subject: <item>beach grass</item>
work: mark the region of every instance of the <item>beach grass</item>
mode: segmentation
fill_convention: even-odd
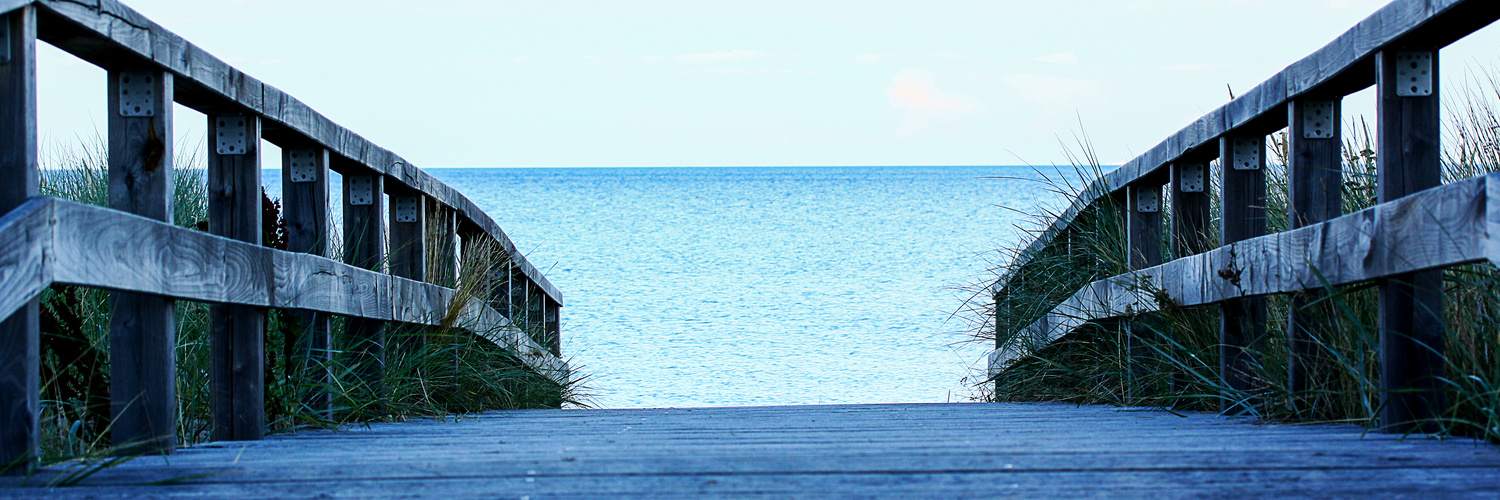
[[[1377,300],[1375,283],[1327,288],[1315,305],[1329,310],[1327,335],[1313,339],[1326,362],[1316,368],[1311,389],[1293,394],[1288,388],[1286,324],[1292,304],[1287,295],[1268,296],[1266,337],[1250,346],[1255,384],[1248,390],[1234,390],[1219,382],[1218,306],[1174,307],[1169,300],[1146,321],[1109,320],[1090,322],[1054,342],[1028,336],[1024,329],[1089,282],[1125,272],[1125,227],[1114,200],[1107,196],[1073,220],[1069,238],[1056,240],[1027,260],[1017,259],[1022,247],[1002,248],[989,283],[1004,278],[1006,286],[989,305],[968,304],[966,310],[989,317],[974,321],[974,341],[1032,352],[980,386],[981,399],[993,401],[1049,401],[1219,411],[1221,396],[1248,403],[1252,415],[1271,421],[1352,423],[1375,428],[1380,408]],[[1500,444],[1500,271],[1490,262],[1444,269],[1446,336],[1446,410],[1438,422],[1444,434],[1472,436]],[[1459,91],[1448,97],[1444,125],[1443,181],[1450,182],[1500,170],[1500,79],[1493,70],[1474,72]],[[1343,210],[1347,214],[1376,204],[1375,170],[1378,154],[1369,124],[1357,117],[1344,127]],[[1270,136],[1267,197],[1268,232],[1287,229],[1286,130]],[[1088,179],[1104,173],[1085,138],[1069,146],[1075,176]],[[1042,186],[1074,197],[1081,194],[1080,183],[1044,177]],[[1045,227],[1060,214],[1041,210],[1028,223],[1031,228]],[[1218,198],[1213,196],[1209,239],[1217,241]],[[1144,345],[1148,356],[1131,355],[1126,345]],[[977,301],[991,296],[976,290]]]
[[[471,299],[488,299],[491,285],[482,267],[472,262],[460,265],[453,283],[455,302],[436,327],[388,323],[387,352],[377,385],[360,378],[343,331],[345,322],[335,316],[331,322],[334,340],[333,353],[325,363],[332,376],[329,382],[309,378],[295,347],[299,327],[287,311],[267,310],[265,345],[265,410],[269,433],[308,428],[331,428],[349,424],[422,418],[452,418],[492,410],[589,406],[584,377],[575,372],[561,385],[527,368],[514,353],[486,339],[500,337],[501,331],[484,331],[464,321],[460,305]],[[109,291],[58,284],[41,294],[41,463],[68,462],[114,465],[116,449],[109,441]],[[176,301],[178,443],[188,446],[209,440],[209,305],[204,303]],[[102,139],[96,138],[53,148],[44,156],[41,194],[96,205],[107,205],[107,151]],[[175,166],[174,224],[203,231],[207,217],[206,160],[200,149],[178,144]],[[266,246],[285,248],[279,202],[265,196]],[[501,263],[507,257],[495,247],[473,247],[462,254]],[[332,395],[333,412],[307,406],[307,394],[322,391]],[[429,261],[428,268],[453,273],[452,264]]]

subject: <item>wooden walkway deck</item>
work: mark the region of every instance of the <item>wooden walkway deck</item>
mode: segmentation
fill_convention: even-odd
[[[1467,440],[1434,440],[1365,433],[1353,426],[1269,426],[1204,414],[1177,416],[1162,412],[1051,404],[891,404],[879,405],[615,410],[542,410],[493,413],[455,423],[418,422],[270,437],[264,441],[217,443],[183,449],[171,457],[146,457],[98,473],[79,486],[56,488],[0,488],[0,497],[98,498],[153,497],[233,498],[452,497],[517,498],[709,495],[961,497],[1015,495],[1058,497],[1101,496],[1222,497],[1226,496],[1419,497],[1500,497],[1500,448]],[[2,484],[16,486],[18,478],[4,478]]]

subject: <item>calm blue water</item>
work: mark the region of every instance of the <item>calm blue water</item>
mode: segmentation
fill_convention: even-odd
[[[603,407],[756,405],[773,404],[961,401],[973,392],[962,378],[977,367],[985,346],[963,344],[967,323],[951,318],[968,294],[955,289],[985,278],[998,244],[1018,238],[1017,215],[999,205],[1025,210],[1059,202],[1032,182],[989,177],[1033,177],[1030,167],[447,169],[432,169],[432,174],[466,194],[501,224],[519,247],[563,292],[563,355],[588,373],[596,404]],[[268,191],[279,192],[278,172],[266,171]]]

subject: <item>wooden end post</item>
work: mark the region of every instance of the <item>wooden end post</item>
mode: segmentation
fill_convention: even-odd
[[[283,215],[286,225],[288,251],[305,253],[331,258],[329,220],[329,152],[321,147],[283,148],[282,160]],[[299,400],[314,412],[326,418],[332,418],[332,392],[326,389],[332,385],[332,344],[330,315],[303,310],[288,311],[287,315],[295,324],[290,328],[297,338],[287,340],[294,345],[294,356],[288,367],[292,375],[300,376],[308,384],[299,390]]]
[[[1128,250],[1128,267],[1133,271],[1155,266],[1163,263],[1163,250],[1162,186],[1150,184],[1127,186],[1126,215]],[[1147,372],[1146,367],[1154,356],[1145,339],[1158,337],[1162,324],[1152,315],[1141,315],[1129,320],[1129,334],[1126,339],[1126,351],[1129,358],[1129,374],[1132,381],[1126,387],[1132,391],[1140,387]],[[1127,397],[1139,397],[1143,394],[1131,394]]]
[[[379,272],[385,271],[385,225],[383,220],[385,197],[383,176],[362,165],[355,165],[345,170],[350,173],[343,176],[345,263]],[[359,383],[364,383],[378,398],[384,395],[383,373],[385,361],[385,324],[381,321],[349,317],[344,328],[349,339],[353,369]]]
[[[174,300],[158,296],[115,291],[111,295],[110,341],[112,441],[120,454],[173,452],[176,445],[175,329]],[[108,72],[108,107],[109,207],[167,223],[173,222],[174,160],[172,151],[173,75],[157,70],[134,71],[112,70]],[[159,245],[163,240],[144,239],[144,244]]]
[[[39,193],[36,77],[36,8],[27,6],[0,16],[0,214],[8,213]],[[34,298],[0,323],[0,406],[0,469],[9,474],[25,474],[32,470],[38,457],[39,429],[39,304]]]
[[[216,441],[258,440],[264,437],[264,365],[265,310],[256,307],[237,305],[212,305],[210,309],[210,361],[211,439]],[[262,204],[260,156],[261,122],[258,116],[241,114],[223,114],[208,116],[208,187],[209,233],[258,245],[262,243]]]
[[[1294,229],[1336,218],[1342,213],[1341,103],[1339,98],[1315,99],[1297,99],[1289,105],[1289,163],[1287,167],[1289,228]],[[1322,283],[1303,283],[1307,291],[1291,294],[1287,330],[1288,354],[1288,390],[1292,407],[1298,413],[1313,411],[1320,406],[1317,402],[1321,381],[1328,378],[1326,357],[1318,340],[1326,341],[1331,330],[1329,326],[1335,312],[1323,299],[1327,294],[1321,289]]]
[[[1380,419],[1382,431],[1391,433],[1434,432],[1445,406],[1440,390],[1444,367],[1444,335],[1441,270],[1431,270],[1395,276],[1378,282],[1381,374],[1380,381],[1382,408]],[[1441,184],[1440,139],[1441,118],[1437,49],[1382,50],[1376,57],[1378,80],[1378,151],[1377,168],[1378,202],[1385,203]]]
[[[1222,246],[1263,235],[1266,231],[1265,137],[1261,135],[1231,134],[1220,139],[1222,193],[1220,232]],[[1221,411],[1227,414],[1247,413],[1260,403],[1253,395],[1262,388],[1254,371],[1258,365],[1254,358],[1265,338],[1266,303],[1264,297],[1244,297],[1221,302],[1220,353]],[[1237,286],[1242,266],[1232,259],[1228,268],[1214,270],[1218,277],[1208,278],[1226,280]]]

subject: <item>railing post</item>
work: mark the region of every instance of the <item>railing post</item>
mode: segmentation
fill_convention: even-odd
[[[546,339],[545,346],[556,356],[561,356],[560,341],[560,312],[561,306],[554,300],[550,297],[543,295],[544,310],[543,321],[543,329]]]
[[[389,248],[388,261],[389,271],[391,275],[418,281],[426,281],[427,221],[427,203],[424,196],[414,191],[396,188],[390,195],[389,224]],[[397,353],[410,352],[426,340],[422,335],[412,335],[406,338],[397,338],[390,343]]]
[[[426,281],[426,247],[427,216],[425,197],[418,193],[403,191],[391,194],[390,224],[389,268],[392,275],[419,281]]]
[[[259,440],[264,436],[264,360],[265,310],[255,307],[236,305],[211,305],[210,310],[210,361],[211,439],[216,441]],[[222,114],[208,116],[208,180],[209,233],[258,245],[262,244],[262,194],[260,188],[260,156],[261,122],[258,116],[241,114]]]
[[[305,253],[331,258],[329,220],[329,152],[321,147],[307,148],[283,148],[282,159],[283,216],[286,226],[288,251]],[[332,392],[326,389],[332,385],[332,340],[329,314],[294,309],[286,314],[295,322],[291,329],[298,338],[287,340],[294,345],[294,358],[288,369],[306,379],[311,386],[303,389],[299,399],[310,409],[325,418],[331,418]]]
[[[1439,428],[1435,420],[1445,409],[1440,389],[1444,368],[1443,282],[1441,269],[1396,276],[1378,281],[1381,373],[1380,382],[1382,409],[1380,418],[1382,430],[1390,433],[1433,432]],[[1385,50],[1376,56],[1378,80],[1378,151],[1377,168],[1378,202],[1385,203],[1441,184],[1440,139],[1441,113],[1439,95],[1438,51],[1426,48]]]
[[[36,74],[36,9],[27,5],[0,17],[0,215],[6,214],[39,193]],[[39,430],[39,304],[34,298],[0,323],[0,406],[0,470],[13,474],[28,473],[38,457]]]
[[[1221,244],[1226,245],[1263,235],[1266,231],[1265,139],[1263,135],[1229,134],[1220,139],[1222,193],[1220,230]],[[1254,358],[1265,338],[1266,303],[1264,297],[1247,297],[1226,300],[1221,305],[1220,350],[1221,403],[1221,411],[1230,414],[1246,413],[1260,404],[1254,394],[1261,389],[1254,370],[1258,364]],[[1218,277],[1237,285],[1241,268],[1238,262],[1231,261],[1229,269],[1215,270]]]
[[[1287,167],[1289,228],[1294,229],[1336,218],[1342,214],[1341,102],[1339,98],[1322,99],[1299,99],[1289,104],[1289,163]],[[1318,398],[1319,380],[1327,380],[1326,358],[1318,341],[1328,341],[1330,320],[1335,312],[1323,299],[1327,293],[1318,289],[1322,283],[1304,283],[1310,290],[1291,294],[1287,330],[1288,352],[1288,390],[1293,411],[1304,412],[1321,406],[1311,401]]]
[[[386,241],[383,217],[384,193],[384,177],[361,165],[354,165],[343,178],[345,263],[379,272],[385,271],[385,245]],[[384,396],[383,372],[385,361],[385,327],[382,321],[351,317],[347,319],[345,330],[351,344],[350,351],[355,374],[377,397]]]
[[[1180,258],[1209,251],[1215,246],[1210,237],[1209,226],[1211,201],[1209,183],[1209,169],[1203,162],[1179,162],[1171,164],[1170,172],[1172,191],[1171,210],[1172,258]]]
[[[1132,271],[1144,269],[1161,264],[1163,260],[1162,243],[1163,238],[1162,203],[1162,186],[1154,183],[1127,186],[1126,217],[1128,252],[1127,264]],[[1151,348],[1143,339],[1157,337],[1161,326],[1152,315],[1140,315],[1129,321],[1130,334],[1127,338],[1126,351],[1129,358],[1129,374],[1132,382],[1126,386],[1134,390],[1146,373],[1145,366],[1152,357]],[[1130,397],[1140,397],[1137,393]]]
[[[1209,231],[1211,201],[1210,172],[1206,163],[1195,161],[1181,161],[1170,164],[1171,214],[1170,238],[1172,258],[1176,259],[1209,251],[1216,246]],[[1170,382],[1173,393],[1187,385],[1190,380],[1182,370],[1173,367]]]
[[[170,453],[176,446],[175,347],[174,300],[158,296],[116,291],[111,294],[110,344],[112,440],[121,453],[151,452]],[[108,75],[108,105],[109,207],[167,223],[172,223],[174,181],[172,145],[173,74],[155,70],[139,71],[109,70]],[[154,246],[160,241],[148,240]]]

